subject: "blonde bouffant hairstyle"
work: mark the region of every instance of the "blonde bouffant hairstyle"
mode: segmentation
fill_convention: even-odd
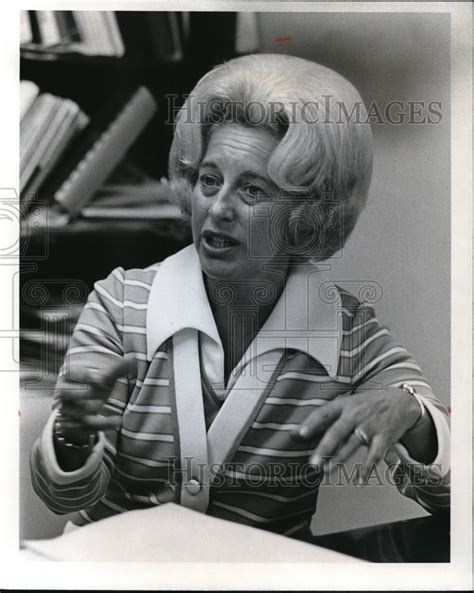
[[[178,113],[169,159],[169,181],[163,180],[168,187],[170,195],[187,217],[191,212],[191,196],[210,133],[215,126],[230,122],[263,127],[280,139],[268,163],[268,177],[294,201],[287,221],[287,233],[295,255],[299,245],[305,246],[303,257],[315,261],[327,259],[343,247],[366,203],[371,178],[373,157],[371,128],[367,121],[367,114],[359,93],[351,83],[330,69],[305,59],[279,54],[254,54],[233,59],[216,67],[201,78]]]

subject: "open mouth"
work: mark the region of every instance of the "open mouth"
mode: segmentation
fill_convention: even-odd
[[[238,244],[238,242],[232,237],[223,233],[206,230],[202,235],[205,245],[209,248],[216,251],[221,250],[228,249]]]

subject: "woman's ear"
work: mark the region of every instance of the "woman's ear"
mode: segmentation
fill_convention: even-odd
[[[191,215],[191,203],[193,188],[193,184],[185,177],[177,177],[169,180],[164,177],[160,181],[160,198],[170,201],[178,206],[185,217],[189,218]]]

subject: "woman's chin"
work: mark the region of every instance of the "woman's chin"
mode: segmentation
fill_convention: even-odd
[[[236,270],[235,265],[232,265],[231,262],[220,260],[215,261],[206,259],[201,258],[201,266],[204,273],[210,278],[217,280],[231,280],[236,277]]]

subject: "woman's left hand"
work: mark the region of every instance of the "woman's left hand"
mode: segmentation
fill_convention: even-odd
[[[373,466],[384,458],[389,447],[398,442],[403,436],[416,422],[420,415],[419,405],[416,399],[399,388],[387,387],[382,390],[371,390],[340,397],[323,405],[309,416],[291,436],[300,440],[315,441],[319,436],[320,440],[309,462],[319,466],[324,465],[325,469],[333,470],[337,465],[345,462],[361,447],[367,448],[367,454],[359,473],[359,480],[364,483]],[[364,445],[364,437],[369,441]]]

